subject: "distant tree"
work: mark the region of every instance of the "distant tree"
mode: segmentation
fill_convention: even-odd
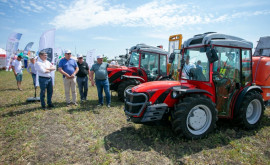
[[[108,57],[106,56],[103,57],[103,62],[107,62],[108,61]]]

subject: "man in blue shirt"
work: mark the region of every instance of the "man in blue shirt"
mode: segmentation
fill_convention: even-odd
[[[97,63],[94,64],[90,70],[90,78],[92,86],[96,85],[94,84],[96,83],[98,94],[99,102],[98,106],[103,106],[103,88],[106,95],[107,108],[108,107],[110,107],[111,102],[111,98],[110,93],[108,76],[107,67],[116,68],[122,67],[118,65],[113,65],[106,63],[108,62],[103,62],[103,57],[101,56],[97,56]],[[95,72],[95,80],[94,82],[93,75]]]
[[[76,75],[79,70],[77,63],[74,59],[71,58],[71,52],[70,50],[66,50],[65,53],[65,57],[62,59],[60,61],[58,67],[59,65],[58,71],[63,74],[64,86],[65,90],[65,94],[67,106],[71,105],[70,104],[70,90],[71,88],[72,96],[72,103],[76,106],[77,106],[76,99],[77,99],[76,92]]]

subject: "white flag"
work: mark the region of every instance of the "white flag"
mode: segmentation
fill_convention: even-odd
[[[10,35],[7,41],[6,48],[6,67],[8,70],[10,63],[10,58],[15,56],[17,54],[18,44],[19,46],[19,41],[22,35],[21,33],[14,33],[10,34]]]
[[[91,49],[93,50],[88,51],[86,57],[86,61],[88,64],[90,70],[93,64],[94,64],[94,60],[96,51],[96,49]]]

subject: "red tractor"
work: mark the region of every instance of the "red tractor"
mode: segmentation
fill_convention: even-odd
[[[151,81],[154,81],[166,76],[167,74],[167,60],[168,52],[167,52],[160,48],[147,45],[143,44],[139,44],[130,48],[130,56],[127,64],[125,67],[117,68],[108,68],[108,74],[110,85],[110,89],[116,91],[118,94],[118,98],[123,101],[125,96],[125,90],[133,87],[139,84]]]
[[[198,139],[203,138],[213,131],[216,125],[216,121],[220,118],[234,119],[235,122],[248,129],[253,129],[258,125],[263,115],[265,107],[261,93],[261,88],[252,83],[252,43],[237,37],[211,32],[197,35],[184,42],[181,50],[170,56],[170,59],[174,60],[172,65],[177,65],[179,61],[179,81],[157,81],[144,83],[127,90],[126,95],[124,111],[129,120],[136,123],[146,123],[164,120],[170,121],[173,131],[177,134],[182,134],[189,139]]]

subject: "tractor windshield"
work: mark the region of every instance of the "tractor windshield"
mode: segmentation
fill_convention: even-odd
[[[182,78],[185,79],[201,81],[209,81],[209,62],[205,51],[201,51],[204,49],[198,48],[189,48],[185,50],[184,57],[185,63],[182,72]]]
[[[139,65],[139,53],[133,52],[132,52],[131,57],[130,55],[129,67],[138,67]]]

